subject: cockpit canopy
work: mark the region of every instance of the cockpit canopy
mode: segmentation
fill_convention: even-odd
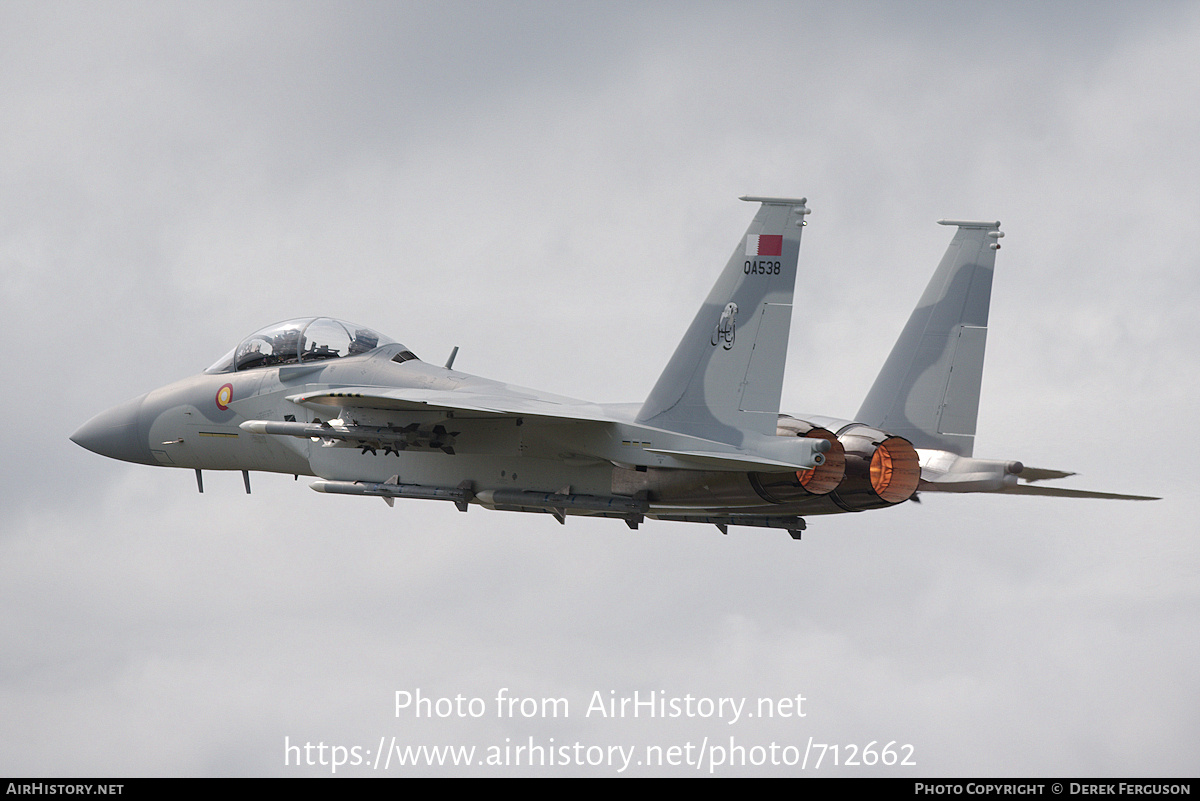
[[[362,354],[383,345],[396,344],[395,340],[386,337],[371,329],[348,322],[327,317],[311,317],[290,320],[269,326],[252,334],[205,371],[207,373],[225,373],[279,365],[314,362]]]

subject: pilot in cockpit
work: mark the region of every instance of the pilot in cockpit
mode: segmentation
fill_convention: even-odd
[[[379,334],[371,329],[331,318],[316,317],[293,319],[266,327],[245,338],[240,344],[207,369],[208,374],[243,371],[272,366],[328,360],[368,353],[382,345],[396,344],[394,340]]]
[[[379,343],[379,335],[367,329],[358,329],[355,333],[354,339],[350,342],[348,353],[349,356],[365,353],[377,347]]]

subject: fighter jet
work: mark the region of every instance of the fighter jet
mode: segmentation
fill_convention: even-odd
[[[250,334],[207,370],[104,411],[72,434],[72,441],[103,456],[141,464],[192,469],[203,493],[203,470],[241,470],[248,493],[250,470],[312,476],[311,489],[336,494],[449,501],[465,512],[472,507],[553,515],[561,524],[570,515],[617,518],[635,530],[646,518],[707,524],[784,529],[799,540],[808,516],[894,507],[927,492],[977,492],[1139,500],[1152,498],[1042,486],[1034,482],[1074,475],[1068,472],[1027,467],[1018,461],[978,459],[973,454],[994,264],[1003,234],[997,221],[939,220],[955,230],[949,247],[854,420],[779,413],[801,236],[810,212],[805,198],[742,197],[760,207],[651,392],[642,403],[597,405],[454,371],[454,352],[442,367],[422,360],[402,344],[358,324],[325,317],[292,319]]]

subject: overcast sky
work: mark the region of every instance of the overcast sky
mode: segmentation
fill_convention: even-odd
[[[0,775],[321,775],[331,767],[285,765],[285,741],[377,750],[382,737],[404,745],[695,745],[783,746],[912,744],[914,767],[823,766],[809,775],[1196,775],[1200,720],[1200,555],[1196,472],[1200,185],[1200,7],[1193,3],[6,3],[0,4],[0,289],[9,360],[0,537]],[[594,401],[642,401],[754,213],[744,194],[807,196],[813,209],[803,243],[783,409],[852,417],[951,237],[937,218],[1000,219],[1007,234],[998,257],[976,455],[1080,472],[1064,486],[1165,496],[1155,503],[939,495],[889,510],[811,519],[802,543],[775,531],[650,522],[634,533],[617,521],[553,518],[316,494],[289,476],[257,474],[248,497],[237,474],[209,473],[201,496],[191,473],[108,461],[67,440],[94,413],[208,366],[250,331],[285,318],[325,313],[374,327],[439,365],[457,344],[459,370]],[[743,699],[805,697],[803,718],[606,719],[584,713],[594,692]],[[488,700],[483,718],[418,719],[394,710],[397,690]],[[515,697],[568,699],[569,718],[497,719],[493,699],[502,687]],[[340,770],[344,774],[614,775],[599,767]],[[718,767],[718,775],[800,775],[797,767]],[[626,773],[694,775],[695,767],[632,767]]]

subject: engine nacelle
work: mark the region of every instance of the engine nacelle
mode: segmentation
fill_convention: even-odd
[[[758,472],[749,474],[750,484],[761,499],[777,504],[785,503],[812,496],[824,496],[835,490],[842,482],[845,474],[846,458],[844,446],[831,431],[815,426],[809,422],[780,414],[777,425],[777,436],[811,437],[828,441],[832,447],[825,454],[824,463],[813,469],[784,473],[768,473]]]
[[[788,472],[753,472],[697,471],[650,467],[645,469],[614,468],[612,483],[613,495],[633,497],[642,493],[653,504],[686,507],[756,507],[763,510],[780,505],[797,514],[826,514],[847,511],[861,511],[895,505],[908,500],[916,492],[921,475],[920,457],[910,441],[861,423],[820,419],[825,425],[838,426],[836,435],[827,428],[786,415],[779,415],[777,435],[821,438],[831,443],[823,464],[813,469]]]
[[[649,467],[644,469],[617,467],[613,470],[612,491],[616,495],[633,497],[642,492],[654,504],[688,507],[761,507],[817,498],[831,493],[842,483],[846,464],[843,446],[832,431],[780,414],[777,436],[819,438],[831,443],[821,464],[810,470],[744,473],[720,471],[699,471]]]
[[[917,451],[907,439],[889,434],[860,423],[851,423],[838,430],[838,439],[845,451],[845,478],[829,498],[841,508],[850,511],[860,511],[894,505],[908,500],[916,491],[920,480],[921,472]]]

